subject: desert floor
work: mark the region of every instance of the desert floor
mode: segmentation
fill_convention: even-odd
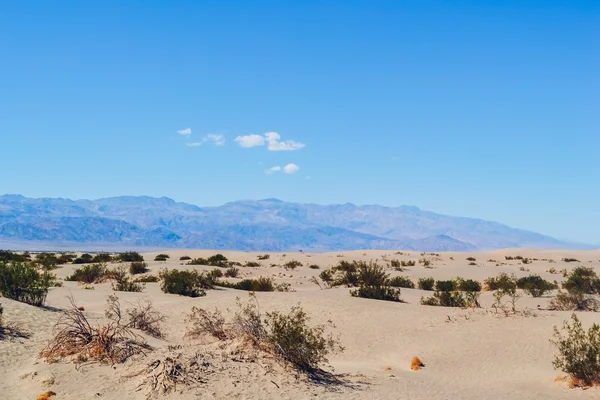
[[[322,324],[330,320],[335,324],[327,330],[339,336],[345,351],[330,356],[328,369],[339,376],[341,384],[311,382],[272,360],[260,357],[254,361],[231,355],[225,347],[215,343],[185,338],[187,313],[195,306],[211,310],[218,306],[228,318],[236,308],[236,297],[247,302],[248,292],[231,289],[208,290],[206,297],[192,298],[162,293],[159,283],[148,283],[143,293],[113,292],[110,283],[95,284],[92,291],[73,281],[50,290],[45,308],[38,308],[2,298],[5,320],[29,337],[7,337],[0,342],[0,399],[35,399],[40,393],[50,390],[56,393],[55,399],[145,399],[147,391],[140,376],[129,376],[160,355],[175,351],[201,352],[209,363],[204,382],[196,386],[177,386],[177,392],[163,398],[182,399],[210,398],[275,399],[341,398],[348,399],[588,399],[600,397],[600,389],[569,389],[565,383],[553,380],[562,372],[553,369],[552,362],[556,351],[550,342],[554,327],[570,317],[570,312],[545,311],[551,296],[534,299],[526,294],[517,303],[518,315],[507,315],[494,313],[492,293],[481,294],[482,309],[462,309],[419,305],[419,299],[432,293],[414,289],[402,289],[404,304],[351,297],[348,288],[322,289],[309,280],[340,260],[405,260],[418,260],[423,257],[419,252],[371,251],[350,251],[329,253],[270,253],[270,259],[260,262],[264,266],[240,268],[242,277],[272,276],[276,283],[289,283],[293,291],[256,293],[262,311],[279,310],[285,311],[298,304],[312,317],[311,324]],[[147,298],[167,317],[163,327],[165,340],[148,338],[148,342],[156,350],[114,366],[89,363],[79,365],[64,361],[49,364],[37,356],[51,336],[53,327],[72,296],[91,321],[103,321],[107,296],[116,294],[124,307]],[[600,251],[550,251],[507,249],[483,253],[441,253],[424,255],[432,264],[430,269],[418,264],[400,273],[389,267],[390,276],[406,275],[415,281],[422,276],[444,279],[460,276],[480,280],[505,272],[519,277],[534,273],[550,281],[565,279],[561,274],[547,272],[552,268],[570,270],[579,265],[594,267],[600,274]],[[208,257],[217,251],[165,250],[143,254],[153,275],[163,268],[210,270],[214,267],[180,265],[179,256]],[[223,251],[229,261],[257,261],[257,253]],[[585,327],[600,320],[600,313],[578,313]],[[80,266],[66,264],[53,272],[62,280]],[[412,371],[409,364],[413,356],[417,356],[426,364],[422,370]],[[279,265],[295,259],[304,265],[290,272]],[[518,255],[534,259],[531,264],[523,265],[518,260],[506,261],[504,257]],[[154,255],[168,253],[171,261],[154,263]],[[467,257],[475,257],[477,265],[468,265]],[[563,262],[562,258],[575,258],[581,262]],[[311,264],[320,265],[320,270],[307,268]]]

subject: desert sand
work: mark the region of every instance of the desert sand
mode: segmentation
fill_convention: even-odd
[[[472,399],[590,399],[600,397],[600,389],[569,389],[565,383],[554,380],[563,373],[554,369],[552,363],[556,350],[550,343],[554,327],[570,317],[571,313],[545,310],[552,296],[537,298],[525,295],[517,303],[518,314],[506,316],[494,312],[492,293],[484,292],[480,298],[482,309],[466,309],[419,305],[419,299],[432,293],[414,289],[401,289],[404,303],[399,303],[351,297],[347,287],[322,289],[310,280],[325,268],[344,260],[417,260],[423,257],[419,252],[373,251],[350,251],[327,253],[270,253],[270,259],[261,262],[262,267],[240,268],[242,277],[272,276],[276,283],[290,283],[292,292],[256,292],[262,313],[272,310],[286,311],[298,303],[312,317],[311,324],[335,323],[328,331],[338,335],[345,351],[329,356],[329,369],[340,377],[342,384],[313,383],[273,360],[260,358],[253,362],[224,355],[228,351],[217,343],[186,338],[186,315],[193,306],[209,309],[220,308],[227,317],[236,307],[236,298],[248,299],[248,292],[231,289],[208,290],[206,297],[192,298],[162,293],[159,283],[148,283],[143,293],[113,292],[110,283],[95,284],[92,291],[75,282],[64,282],[62,287],[50,288],[45,309],[1,298],[5,321],[25,333],[28,337],[8,337],[0,342],[0,398],[7,400],[35,399],[48,389],[56,393],[55,399],[145,399],[147,390],[140,386],[141,378],[127,376],[160,355],[174,350],[203,353],[210,364],[203,383],[196,386],[177,386],[177,392],[161,397],[170,399],[225,398],[256,399]],[[165,339],[146,338],[154,351],[113,366],[90,363],[79,365],[65,361],[49,363],[37,356],[52,335],[52,329],[72,295],[77,305],[85,308],[85,315],[92,321],[103,321],[107,296],[115,293],[125,307],[141,299],[149,299],[166,317],[163,327]],[[592,267],[600,273],[600,251],[551,251],[507,249],[482,253],[442,253],[425,255],[431,262],[431,269],[418,264],[400,272],[388,268],[391,276],[408,276],[415,281],[422,276],[444,279],[460,276],[480,280],[505,272],[519,277],[535,273],[550,281],[563,280],[562,275],[548,272],[551,268],[570,270],[578,265]],[[164,250],[143,254],[153,276],[162,268],[210,270],[214,267],[180,265],[179,256],[208,257],[218,251]],[[258,253],[219,251],[231,261],[257,261]],[[62,280],[80,266],[67,264],[53,271]],[[599,313],[578,313],[585,327],[600,320]],[[304,265],[292,271],[271,264],[281,264],[295,259]],[[535,260],[524,266],[517,260],[506,261],[504,257],[518,255]],[[425,365],[420,371],[411,370],[411,359],[417,355]],[[170,254],[167,262],[152,261],[158,253]],[[565,263],[562,258],[575,258],[581,262]],[[476,257],[476,265],[469,265],[468,257]],[[320,265],[320,270],[307,268],[311,264]]]

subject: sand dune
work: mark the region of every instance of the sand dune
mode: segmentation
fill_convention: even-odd
[[[47,299],[47,308],[38,308],[2,298],[5,320],[30,337],[6,338],[0,342],[0,399],[33,399],[49,389],[56,393],[55,399],[146,399],[145,390],[138,390],[140,377],[124,377],[159,355],[169,354],[173,346],[181,346],[182,351],[201,351],[207,361],[206,382],[196,387],[179,387],[178,392],[164,397],[175,399],[214,398],[267,399],[307,399],[312,398],[367,399],[586,399],[600,396],[598,389],[572,389],[553,379],[562,373],[553,369],[552,362],[555,352],[549,341],[553,327],[569,317],[570,313],[544,310],[552,296],[537,298],[523,296],[516,307],[531,313],[506,316],[495,313],[490,307],[493,301],[492,293],[482,293],[480,310],[423,306],[418,300],[429,293],[415,289],[402,289],[404,304],[350,297],[348,288],[321,289],[309,280],[326,267],[335,265],[339,260],[417,260],[424,257],[431,261],[431,269],[418,264],[401,273],[389,268],[391,276],[450,278],[458,276],[480,280],[505,272],[521,276],[535,273],[548,280],[563,280],[562,275],[548,272],[552,268],[569,270],[579,265],[600,269],[600,251],[549,251],[508,249],[483,253],[443,253],[422,255],[418,252],[356,251],[315,254],[307,253],[274,254],[258,268],[240,268],[243,277],[270,276],[278,283],[289,283],[294,291],[256,293],[262,311],[288,310],[299,302],[317,325],[331,320],[336,326],[329,331],[339,335],[345,351],[330,357],[330,369],[342,377],[343,385],[316,384],[269,359],[260,357],[254,362],[224,359],[227,349],[183,337],[186,331],[185,315],[194,306],[210,309],[234,310],[237,298],[246,299],[249,293],[232,289],[210,290],[205,297],[190,298],[162,293],[159,283],[147,283],[144,293],[113,292],[109,283],[96,284],[91,291],[75,282],[64,282],[63,287],[52,288]],[[68,362],[48,363],[37,356],[52,334],[52,328],[60,316],[60,310],[69,305],[69,294],[92,321],[102,321],[107,296],[114,293],[125,306],[147,297],[165,316],[165,340],[147,338],[155,350],[144,357],[135,357],[122,364],[111,366],[87,363],[78,367]],[[216,251],[168,251],[170,262],[147,261],[153,275],[163,268],[210,270],[214,267],[180,265],[179,256],[208,257]],[[258,253],[222,252],[230,261],[256,261]],[[600,320],[597,313],[578,313],[585,326]],[[65,265],[55,271],[58,278],[66,278],[78,265]],[[291,272],[279,266],[290,260],[300,261],[304,265]],[[532,258],[532,263],[523,266],[519,260],[505,260],[506,255]],[[417,355],[426,367],[413,372],[410,362]],[[157,252],[144,253],[145,260],[153,260]],[[565,263],[562,258],[576,258],[579,262]],[[309,263],[319,265],[321,270],[308,268]],[[469,265],[468,257],[474,257],[476,265]]]

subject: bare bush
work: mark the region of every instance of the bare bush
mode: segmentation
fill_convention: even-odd
[[[78,361],[92,360],[97,362],[113,364],[123,362],[133,355],[143,353],[151,348],[126,325],[122,324],[120,309],[106,325],[92,326],[83,312],[76,306],[74,299],[70,296],[71,307],[63,312],[54,329],[54,336],[41,352],[40,356],[50,361],[76,355]],[[107,313],[114,312],[109,303]]]
[[[197,338],[205,335],[209,335],[221,340],[227,340],[229,337],[225,327],[225,319],[222,315],[222,313],[216,308],[213,314],[204,309],[194,306],[186,318],[186,322],[192,324],[191,328],[186,332],[186,336]]]
[[[148,300],[139,300],[135,308],[127,309],[126,312],[129,318],[128,326],[132,328],[140,330],[154,337],[162,338],[163,334],[160,325],[165,319],[164,315],[154,309],[152,303]]]

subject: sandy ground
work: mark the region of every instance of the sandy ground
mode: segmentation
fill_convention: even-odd
[[[175,345],[186,351],[202,352],[211,365],[204,383],[196,387],[179,386],[177,392],[163,397],[175,399],[218,398],[261,399],[307,399],[311,398],[368,399],[588,399],[600,397],[600,389],[572,389],[553,379],[562,373],[551,366],[556,351],[550,343],[554,326],[569,318],[570,312],[544,311],[551,296],[534,299],[525,295],[516,303],[519,310],[531,310],[525,315],[506,316],[496,314],[490,307],[493,301],[491,292],[481,295],[482,309],[474,310],[424,306],[419,304],[420,297],[432,293],[413,289],[402,289],[404,304],[351,297],[347,288],[322,289],[309,280],[326,267],[335,265],[340,260],[418,260],[424,257],[431,261],[431,269],[418,264],[402,272],[388,268],[391,276],[450,278],[459,276],[480,280],[505,272],[521,276],[536,273],[551,281],[563,279],[562,275],[548,272],[552,268],[569,270],[580,265],[593,267],[600,273],[600,251],[548,251],[508,249],[483,253],[446,253],[422,255],[416,252],[358,251],[314,254],[308,253],[274,253],[257,268],[240,268],[243,277],[270,276],[278,283],[290,283],[293,292],[256,293],[262,311],[287,310],[300,303],[315,325],[331,321],[336,325],[328,330],[338,335],[346,351],[330,356],[329,370],[340,376],[344,384],[336,385],[312,383],[268,359],[236,360],[222,355],[228,350],[185,338],[186,327],[185,316],[193,306],[211,309],[219,307],[228,318],[236,307],[236,298],[247,299],[247,292],[230,289],[210,290],[205,297],[191,298],[161,293],[160,283],[148,283],[143,293],[113,292],[109,283],[97,284],[90,291],[75,282],[64,282],[64,286],[51,289],[44,309],[1,298],[5,321],[26,334],[28,338],[8,337],[0,342],[0,399],[33,399],[49,389],[56,393],[55,399],[146,399],[144,387],[139,390],[140,377],[125,377],[160,354],[167,354]],[[102,321],[107,297],[115,293],[126,308],[140,299],[150,299],[158,310],[165,314],[165,340],[147,338],[156,351],[118,365],[85,364],[78,367],[69,362],[48,363],[37,356],[51,336],[52,330],[71,294],[91,321]],[[163,268],[210,270],[214,267],[180,265],[179,256],[208,257],[216,251],[169,250],[144,254],[153,275]],[[257,261],[258,253],[222,252],[231,261]],[[600,321],[600,313],[579,313],[584,326]],[[426,366],[421,371],[412,371],[409,364],[413,356],[419,356]],[[66,265],[54,271],[59,279],[65,278],[78,266]],[[279,266],[291,260],[300,261],[304,265],[291,272]],[[523,266],[519,260],[506,261],[504,257],[518,255],[534,260]],[[170,262],[151,262],[158,253],[170,254]],[[579,262],[564,263],[563,258],[576,258]],[[469,265],[468,257],[476,257],[476,265]],[[320,270],[307,268],[311,264],[320,265]]]

